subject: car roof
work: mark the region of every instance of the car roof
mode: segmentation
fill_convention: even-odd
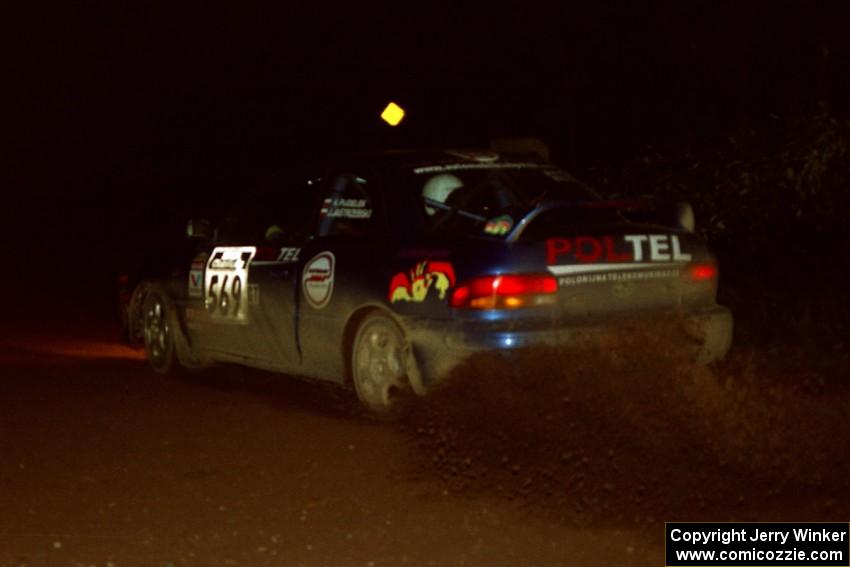
[[[279,186],[281,178],[300,179],[321,177],[331,169],[355,167],[367,167],[386,173],[392,170],[409,170],[419,167],[469,163],[487,163],[471,156],[497,156],[495,163],[516,163],[550,165],[548,161],[544,160],[536,153],[500,152],[488,149],[439,149],[407,149],[377,150],[326,155],[319,159],[298,164],[288,164],[265,174],[259,183],[261,192],[269,189],[274,190]]]
[[[373,165],[382,167],[413,168],[419,166],[468,163],[515,163],[513,162],[547,164],[537,154],[518,154],[499,152],[487,149],[420,149],[418,150],[394,150],[374,151],[350,154],[344,157],[339,161],[360,162],[368,162]]]

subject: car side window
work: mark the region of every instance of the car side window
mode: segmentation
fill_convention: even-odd
[[[274,197],[267,200],[265,213],[261,216],[263,217],[261,238],[268,242],[297,242],[302,240],[310,234],[313,227],[311,220],[311,215],[322,180],[320,176],[310,176],[306,182],[285,183],[275,188]]]
[[[245,244],[251,242],[256,238],[257,230],[256,222],[249,218],[243,213],[241,215],[231,214],[222,218],[218,223],[213,233],[212,242],[217,245],[228,245]]]
[[[375,210],[376,201],[375,196],[376,187],[374,181],[364,176],[347,172],[332,175],[323,189],[320,203],[317,235],[321,237],[340,236],[360,237],[377,232],[378,225]]]
[[[288,176],[284,178],[276,178],[265,184],[259,191],[243,192],[240,196],[243,203],[228,210],[216,222],[211,241],[217,245],[273,245],[299,242],[311,234],[315,226],[311,219],[321,183],[321,177],[309,177],[306,181]]]

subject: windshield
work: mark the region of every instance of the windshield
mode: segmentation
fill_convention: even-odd
[[[418,200],[425,220],[426,230],[455,231],[504,236],[523,215],[544,200],[579,202],[598,199],[593,192],[565,172],[550,164],[520,163],[458,163],[413,168],[409,189]]]

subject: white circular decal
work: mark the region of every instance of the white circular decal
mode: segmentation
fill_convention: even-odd
[[[302,285],[307,302],[315,309],[323,309],[330,301],[333,291],[335,256],[330,252],[321,252],[306,263],[302,276]]]

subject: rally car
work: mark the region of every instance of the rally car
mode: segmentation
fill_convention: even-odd
[[[532,345],[569,343],[580,333],[615,329],[623,317],[680,314],[699,343],[695,357],[704,363],[723,357],[731,346],[733,321],[729,310],[716,303],[718,269],[714,257],[693,231],[693,214],[686,205],[665,216],[643,201],[607,201],[555,165],[526,156],[508,156],[489,151],[394,151],[351,156],[338,160],[302,186],[284,185],[215,222],[195,219],[190,222],[187,250],[171,269],[123,279],[126,334],[131,342],[143,344],[151,366],[159,373],[224,361],[353,386],[360,400],[372,410],[387,410],[404,390],[424,394],[473,352],[503,352]]]

